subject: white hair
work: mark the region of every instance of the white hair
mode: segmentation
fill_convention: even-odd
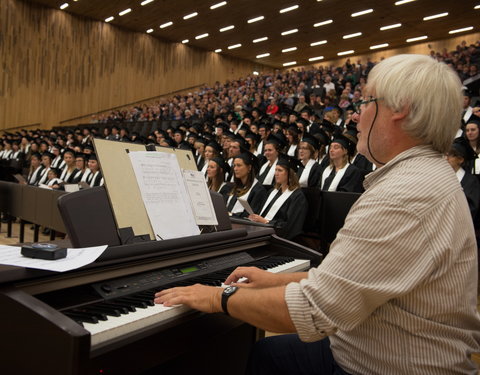
[[[376,97],[384,101],[386,106],[395,111],[402,111],[407,107],[409,113],[404,125],[404,130],[411,136],[431,146],[436,150],[442,153],[446,153],[450,147],[455,134],[459,128],[462,108],[462,86],[458,76],[452,68],[427,56],[410,54],[404,54],[387,58],[373,68],[368,77],[368,83],[369,91],[374,92]]]

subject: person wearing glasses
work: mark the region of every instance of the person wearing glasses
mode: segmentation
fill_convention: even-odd
[[[266,330],[292,334],[268,337],[256,343],[247,366],[248,374],[410,374],[478,374],[477,368],[470,354],[480,352],[480,318],[477,308],[477,246],[468,204],[458,179],[443,155],[449,150],[457,130],[462,107],[461,83],[455,71],[445,64],[423,55],[399,55],[383,60],[370,71],[358,120],[358,150],[378,167],[364,179],[365,191],[352,207],[327,256],[319,266],[303,273],[275,274],[250,267],[239,267],[223,282],[233,287],[224,292],[218,288],[200,285],[162,290],[156,294],[155,302],[168,306],[183,304],[205,312],[223,312]]]

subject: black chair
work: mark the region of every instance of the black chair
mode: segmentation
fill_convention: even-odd
[[[321,223],[320,238],[321,236],[321,252],[325,255],[328,253],[330,245],[335,239],[338,231],[344,226],[345,219],[353,205],[361,195],[360,193],[340,192],[336,192],[322,191]]]
[[[321,239],[321,218],[322,196],[322,192],[319,188],[311,187],[302,188],[307,202],[307,212],[303,228],[303,233],[297,237],[296,237],[294,241],[317,251],[320,251]]]

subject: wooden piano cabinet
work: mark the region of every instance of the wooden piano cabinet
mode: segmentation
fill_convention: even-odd
[[[1,355],[0,368],[0,374],[71,375],[85,374],[89,356],[90,340],[89,333],[77,324],[54,309],[28,294],[18,290],[10,289],[1,289],[0,294],[0,333],[1,337],[0,350]]]

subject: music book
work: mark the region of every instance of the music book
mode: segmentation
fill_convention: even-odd
[[[169,239],[201,234],[198,225],[218,225],[208,189],[202,174],[192,171],[181,171],[175,154],[171,153],[143,151],[132,151],[129,155],[141,195],[152,229],[157,240]]]

